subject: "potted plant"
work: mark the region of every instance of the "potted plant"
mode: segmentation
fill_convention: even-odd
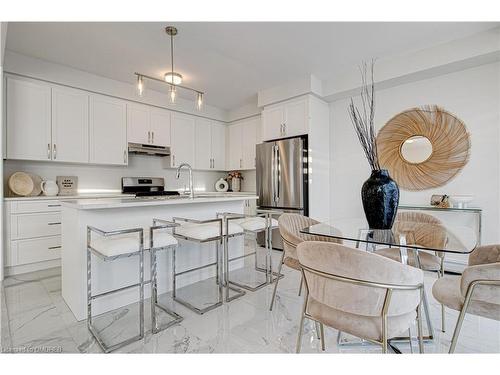
[[[356,106],[352,97],[349,107],[349,114],[357,136],[360,142],[371,169],[371,175],[364,183],[362,187],[361,194],[363,206],[367,221],[370,229],[391,229],[396,216],[399,200],[399,188],[395,181],[391,179],[387,170],[380,167],[377,150],[376,137],[374,127],[375,101],[374,74],[374,61],[372,60],[370,68],[371,68],[370,83],[367,82],[367,64],[363,63],[361,70],[362,82],[360,97],[361,102],[361,106]]]

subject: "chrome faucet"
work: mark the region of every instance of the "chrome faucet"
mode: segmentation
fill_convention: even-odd
[[[194,197],[193,179],[192,172],[192,167],[187,163],[181,163],[178,167],[176,173],[176,177],[178,180],[180,176],[180,172],[183,167],[187,168],[189,172],[189,180],[190,198],[193,199]]]

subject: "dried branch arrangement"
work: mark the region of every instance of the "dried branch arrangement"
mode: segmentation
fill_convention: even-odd
[[[423,190],[442,186],[458,174],[461,169],[467,164],[470,156],[470,137],[465,125],[459,118],[440,107],[435,105],[429,105],[418,108],[412,108],[402,112],[391,118],[379,132],[377,139],[380,163],[384,168],[388,169],[391,175],[399,186],[407,190]],[[401,156],[401,148],[404,142],[415,135],[427,138],[432,146],[432,154],[428,159],[420,163],[410,163]]]
[[[370,73],[371,83],[367,82],[368,69],[366,61],[360,68],[362,83],[360,95],[361,99],[361,106],[356,106],[352,97],[349,107],[349,114],[355,131],[372,170],[379,170],[380,168],[378,157],[376,138],[374,127],[375,101],[374,92],[375,88],[374,83],[374,60],[372,60],[370,66]]]

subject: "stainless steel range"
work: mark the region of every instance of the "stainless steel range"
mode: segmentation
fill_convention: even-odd
[[[129,194],[135,194],[136,198],[149,199],[161,199],[178,198],[181,194],[177,191],[165,191],[165,185],[164,178],[156,177],[122,177],[122,193]]]

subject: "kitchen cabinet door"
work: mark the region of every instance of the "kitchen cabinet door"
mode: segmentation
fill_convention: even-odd
[[[265,108],[262,114],[262,137],[263,141],[278,139],[283,137],[282,130],[282,126],[284,122],[284,109],[282,105],[278,105],[270,108]]]
[[[227,166],[229,170],[237,170],[241,169],[242,165],[242,128],[241,123],[240,123],[229,126],[228,133],[228,147],[229,149]]]
[[[101,95],[93,94],[90,99],[90,162],[98,164],[121,165],[127,165],[128,161],[127,148],[126,102],[121,100]]]
[[[182,163],[187,163],[194,167],[194,159],[195,151],[194,153],[195,137],[195,118],[192,116],[176,113],[172,113],[171,132],[171,154],[170,161],[171,159],[170,167],[177,167]]]
[[[64,162],[85,163],[89,163],[89,94],[85,91],[62,87],[52,87],[52,160]]]
[[[301,135],[308,134],[309,125],[308,102],[308,98],[300,98],[302,99],[294,100],[289,102],[284,105],[284,117],[285,115],[284,124],[284,137],[291,137]]]
[[[250,119],[241,123],[242,129],[242,160],[241,169],[255,169],[256,165],[256,154],[257,132],[257,128],[260,123],[260,119]]]
[[[171,146],[171,113],[170,111],[158,108],[151,108],[150,118],[151,144],[158,146]]]
[[[27,80],[8,77],[6,81],[6,137],[7,159],[38,160],[51,160],[51,88],[48,84]]]
[[[209,120],[198,118],[200,119],[196,119],[195,126],[195,159],[194,168],[200,170],[208,170],[212,169],[212,160],[211,145],[212,131],[211,133],[212,126],[212,122]]]
[[[142,144],[151,144],[150,116],[150,110],[148,106],[137,104],[127,104],[127,136],[128,142]]]
[[[212,169],[221,171],[225,170],[226,164],[226,128],[227,126],[221,123],[213,122],[211,130],[211,141],[212,165]]]

